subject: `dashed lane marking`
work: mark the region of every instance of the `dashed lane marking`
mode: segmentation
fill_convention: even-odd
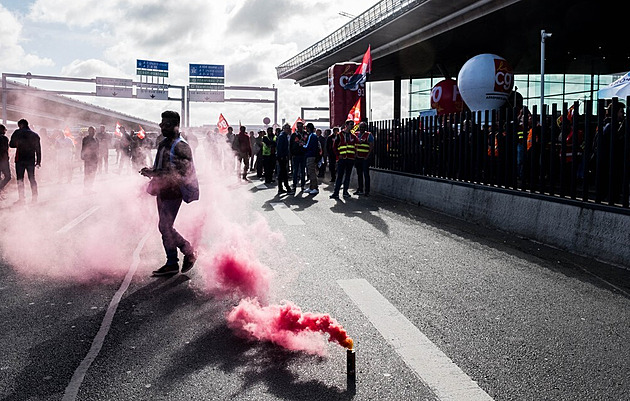
[[[297,214],[292,211],[286,204],[281,202],[271,203],[273,208],[287,225],[294,226],[301,225],[305,225],[304,221],[297,216]]]
[[[69,231],[91,215],[95,212],[101,207],[99,206],[93,206],[92,208],[83,213],[73,220],[58,230],[57,233],[63,234]]]
[[[440,400],[483,401],[494,400],[483,390],[446,355],[403,315],[382,295],[364,279],[353,279],[351,280],[338,280],[337,282],[376,328],[403,359],[407,366],[412,369]]]
[[[149,230],[140,241],[133,254],[133,261],[120,287],[113,297],[107,310],[99,330],[93,341],[89,352],[75,371],[64,393],[63,401],[75,401],[80,387],[88,370],[100,351],[110,328],[117,308],[122,297],[128,288],[140,262],[140,253],[151,232]]]

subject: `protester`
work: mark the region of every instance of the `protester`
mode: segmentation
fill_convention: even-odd
[[[325,177],[325,172],[328,165],[328,157],[327,144],[327,140],[331,133],[331,129],[325,129],[322,133],[319,129],[315,132],[318,133],[318,137],[322,151],[321,157],[321,161],[318,165],[318,177],[321,178]]]
[[[18,194],[18,199],[16,204],[25,204],[24,175],[26,171],[31,188],[31,199],[32,203],[36,203],[38,199],[38,189],[35,177],[35,167],[41,167],[41,147],[39,135],[31,130],[26,119],[22,119],[18,121],[18,129],[14,131],[9,142],[9,146],[16,149],[15,158],[15,165]]]
[[[339,159],[337,175],[333,193],[329,198],[338,199],[339,197],[339,192],[343,182],[343,197],[346,198],[352,197],[349,191],[350,178],[353,168],[356,150],[356,146],[358,142],[358,138],[352,131],[354,124],[354,120],[349,120],[345,123],[343,132],[340,133],[335,143],[335,148]]]
[[[121,136],[119,144],[120,154],[120,158],[118,172],[120,174],[125,170],[130,170],[131,160],[131,152],[132,140],[131,135],[127,132],[125,126],[120,127]]]
[[[252,131],[254,130],[250,131],[249,136],[250,147],[252,151],[250,159],[250,165],[249,163],[250,168],[250,172],[253,172],[255,168],[255,158],[259,149],[256,149],[256,139],[254,131]]]
[[[0,200],[4,199],[3,189],[10,182],[11,178],[11,173],[9,163],[9,141],[6,135],[6,127],[0,123],[0,177],[3,177],[0,181]]]
[[[82,139],[81,158],[84,162],[84,193],[92,193],[93,184],[96,172],[98,168],[99,160],[99,150],[100,146],[98,141],[95,136],[96,132],[94,127],[90,126],[88,129],[88,135]]]
[[[180,235],[173,226],[182,202],[189,202],[198,199],[198,184],[195,172],[192,151],[189,145],[181,139],[179,131],[180,117],[176,111],[166,111],[161,114],[162,119],[160,126],[164,139],[159,144],[153,168],[144,167],[140,172],[143,176],[150,177],[151,181],[148,191],[157,197],[157,205],[159,220],[158,225],[167,259],[166,264],[153,272],[153,276],[163,276],[177,274],[179,270],[178,247],[184,255],[181,272],[185,273],[192,268],[197,258],[197,253],[189,241]]]
[[[369,196],[370,190],[370,174],[369,170],[370,158],[373,150],[374,138],[372,134],[367,131],[367,122],[360,122],[357,137],[359,141],[356,146],[356,151],[355,166],[357,173],[358,188],[355,194]]]
[[[256,154],[256,158],[255,167],[258,180],[264,178],[263,171],[263,157],[262,153],[264,144],[263,139],[266,133],[262,130],[258,132],[258,135],[255,140],[255,145],[252,151]]]
[[[109,155],[109,148],[111,140],[111,135],[106,132],[104,125],[101,125],[98,131],[95,136],[98,141],[99,145],[99,154],[98,167],[97,172],[102,173],[108,173]]]
[[[293,193],[293,191],[289,184],[288,179],[289,142],[289,136],[291,132],[291,128],[289,124],[285,124],[282,130],[277,137],[277,141],[276,154],[278,166],[278,195],[285,193]],[[284,184],[286,190],[282,188]]]
[[[56,150],[58,174],[58,183],[70,183],[72,180],[74,165],[75,145],[73,140],[61,130],[56,130]]]
[[[274,132],[272,127],[267,128],[267,134],[263,138],[263,146],[262,150],[263,164],[265,183],[272,183],[276,162],[276,140]]]
[[[252,151],[250,143],[250,139],[246,131],[246,127],[241,125],[239,133],[234,140],[236,145],[238,161],[239,169],[242,163],[243,167],[242,174],[240,175],[243,180],[247,180],[247,176],[249,169],[249,165],[250,159],[252,155]],[[239,172],[237,170],[237,175]]]
[[[328,156],[327,161],[328,161],[329,169],[331,176],[331,183],[336,183],[336,174],[337,160],[338,156],[334,148],[335,141],[338,139],[339,127],[334,127],[331,134],[328,137],[326,141],[326,152]]]
[[[305,148],[304,148],[306,133],[304,130],[304,124],[302,121],[298,121],[296,125],[296,131],[291,135],[290,142],[290,152],[292,160],[293,184],[293,188],[297,193],[297,188],[298,178],[300,181],[302,191],[305,186]]]
[[[309,180],[309,188],[304,192],[315,195],[319,193],[318,186],[318,179],[317,164],[320,154],[320,147],[319,140],[315,132],[315,128],[312,123],[308,123],[306,126],[308,134],[305,145],[304,144],[305,154],[306,168]]]

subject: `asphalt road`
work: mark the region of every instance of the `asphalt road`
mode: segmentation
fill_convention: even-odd
[[[2,261],[0,265],[0,400],[308,400],[630,400],[630,271],[591,260],[379,196],[332,200],[327,180],[318,195],[276,196],[276,188],[257,181],[218,180],[202,174],[202,201],[182,207],[178,222],[186,236],[197,235],[202,255],[192,272],[168,278],[151,278],[150,272],[164,263],[153,198],[142,195],[141,178],[110,175],[97,180],[96,194],[82,196],[78,181],[49,197],[43,184],[39,204],[16,209],[6,201],[0,206]],[[356,380],[346,376],[346,350],[322,336],[326,356],[288,350],[270,342],[241,339],[226,323],[226,315],[244,296],[212,290],[207,267],[215,254],[226,251],[246,256],[257,267],[270,270],[267,304],[295,303],[303,312],[328,313],[344,327],[356,343]]]

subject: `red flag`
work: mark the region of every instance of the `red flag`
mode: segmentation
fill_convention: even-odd
[[[121,128],[121,126],[118,121],[116,122],[115,135],[118,137],[122,137]]]
[[[362,63],[358,66],[354,73],[348,80],[345,85],[342,85],[344,89],[349,90],[357,90],[359,86],[365,83],[371,73],[372,60],[371,55],[371,46],[369,45],[367,50],[363,57]]]
[[[229,125],[227,121],[222,114],[220,114],[219,119],[217,125],[218,128],[220,133],[223,134],[227,134]]]
[[[137,137],[140,139],[144,139],[146,135],[146,133],[142,127],[143,126],[139,125],[140,129],[137,133]]]
[[[356,126],[361,120],[361,98],[359,98],[348,114],[347,119],[348,120],[353,120]]]
[[[294,123],[292,127],[292,132],[295,132],[297,128],[297,124],[298,122],[302,122],[304,125],[305,121],[300,117],[298,117]]]

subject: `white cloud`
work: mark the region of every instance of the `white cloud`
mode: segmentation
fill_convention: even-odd
[[[0,4],[0,32],[0,70],[3,72],[8,72],[25,71],[36,67],[47,66],[54,66],[53,60],[39,57],[35,54],[30,54],[25,51],[21,44],[21,36],[23,28],[22,24],[15,15]]]
[[[307,2],[300,0],[229,0],[225,2],[213,2],[202,0],[180,0],[176,2],[165,2],[161,0],[86,0],[79,2],[60,2],[56,0],[35,0],[26,19],[37,28],[41,38],[48,32],[52,39],[45,49],[48,55],[58,54],[57,67],[42,69],[41,74],[88,77],[109,76],[138,79],[135,68],[137,59],[169,62],[169,77],[165,82],[175,85],[186,85],[188,81],[188,63],[224,64],[226,68],[226,86],[276,86],[279,90],[279,119],[294,120],[300,113],[300,107],[325,107],[329,104],[326,86],[302,88],[290,81],[278,81],[275,67],[307,47],[322,39],[349,20],[337,13],[344,11],[357,15],[372,5],[376,0],[364,2],[361,10],[356,10],[356,0],[318,0]],[[219,113],[223,113],[229,121],[239,121],[257,124],[266,116],[273,118],[273,107],[269,105],[238,103],[191,104],[191,122],[196,125],[214,124]],[[146,101],[129,101],[121,110],[148,119],[156,120],[159,113],[158,107],[171,107],[179,111],[179,106],[174,103],[147,105]],[[13,36],[14,43],[30,33],[22,32]],[[104,99],[81,98],[94,103],[108,103]],[[239,93],[226,93],[226,97],[244,97]],[[118,101],[107,106],[114,108]]]

